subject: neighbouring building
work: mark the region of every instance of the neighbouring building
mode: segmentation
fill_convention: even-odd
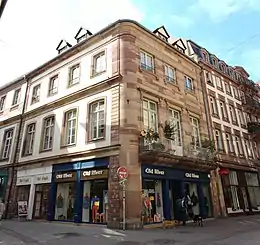
[[[260,211],[260,193],[258,169],[259,165],[260,139],[259,133],[260,111],[259,94],[260,90],[259,86],[249,79],[249,74],[241,67],[237,66],[231,67],[211,53],[191,40],[185,41],[179,39],[177,43],[181,41],[187,44],[188,48],[186,53],[200,65],[203,71],[202,78],[202,85],[205,98],[205,104],[207,119],[210,123],[211,133],[211,139],[214,139],[217,151],[218,167],[216,173],[219,189],[224,191],[219,199],[222,210],[222,215],[232,215],[244,213],[252,213]]]
[[[0,0],[0,17],[1,19],[2,15],[7,3],[7,0]]]
[[[177,200],[189,193],[194,205],[194,210],[206,218],[220,215],[219,197],[221,193],[217,185],[217,178],[214,171],[216,167],[214,144],[210,139],[210,126],[205,110],[203,92],[201,67],[184,53],[188,47],[183,43],[171,43],[166,29],[161,27],[152,32],[136,22],[129,20],[119,20],[95,34],[81,27],[75,37],[77,44],[73,45],[62,39],[57,48],[58,56],[27,74],[24,79],[16,81],[0,89],[1,96],[7,95],[7,101],[12,100],[17,89],[21,88],[21,102],[26,99],[20,115],[21,108],[16,109],[17,116],[11,108],[11,102],[7,105],[5,114],[1,117],[2,157],[6,151],[5,142],[11,137],[8,133],[16,122],[21,126],[17,135],[14,130],[12,136],[17,138],[8,142],[9,156],[14,155],[14,160],[4,163],[3,167],[12,166],[9,187],[13,205],[17,201],[28,201],[28,218],[93,223],[107,223],[109,227],[119,227],[122,223],[122,195],[117,172],[119,166],[125,166],[129,173],[126,190],[126,221],[128,226],[140,227],[144,223],[159,222],[163,219],[177,219]]]

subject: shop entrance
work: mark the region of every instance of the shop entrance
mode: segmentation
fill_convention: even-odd
[[[170,183],[170,188],[169,193],[171,205],[171,217],[173,217],[175,219],[179,219],[178,214],[179,214],[179,210],[177,202],[178,199],[182,199],[183,197],[181,182],[176,180],[172,180]]]
[[[82,220],[83,222],[100,223],[106,223],[108,218],[108,180],[106,179],[101,179],[103,180],[98,180],[84,181],[83,196],[83,201]]]
[[[42,184],[40,185],[36,185],[35,190],[34,206],[33,213],[33,217],[36,219],[46,219],[47,215],[47,211],[48,201],[50,189],[50,184]]]

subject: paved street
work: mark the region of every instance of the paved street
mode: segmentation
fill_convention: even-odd
[[[72,224],[49,223],[43,222],[34,222],[2,221],[0,228],[0,245],[16,245],[20,244],[37,245],[68,245],[76,244],[79,245],[83,244],[108,245],[159,245],[163,244],[198,245],[247,245],[260,244],[260,216],[248,216],[246,217],[233,218],[209,221],[205,222],[205,226],[203,228],[195,226],[191,224],[186,227],[180,227],[170,230],[154,229],[138,231],[117,231],[108,229],[102,226],[93,226],[89,225],[81,226],[76,226]]]

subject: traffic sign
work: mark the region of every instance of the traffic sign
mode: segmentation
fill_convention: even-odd
[[[117,171],[117,175],[120,180],[125,179],[129,178],[128,177],[128,170],[124,167],[119,167]]]

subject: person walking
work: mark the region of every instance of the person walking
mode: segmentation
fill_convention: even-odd
[[[4,200],[0,200],[0,219],[1,221],[4,214],[5,210],[5,205],[3,201]]]

